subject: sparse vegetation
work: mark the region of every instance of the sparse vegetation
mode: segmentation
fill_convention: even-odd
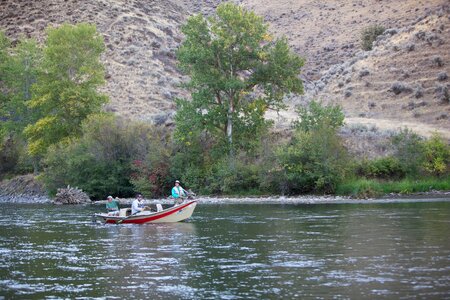
[[[432,61],[433,61],[434,66],[438,67],[442,67],[444,64],[443,60],[441,56],[435,56]]]
[[[423,97],[424,93],[424,90],[422,86],[417,86],[414,90],[414,96],[415,98],[419,98]]]
[[[373,44],[373,43],[377,38],[380,35],[384,33],[385,29],[383,26],[379,25],[372,25],[365,28],[364,28],[361,34],[361,46],[363,50],[368,51],[372,50]]]
[[[448,74],[445,72],[440,72],[439,74],[438,72],[437,79],[440,81],[444,81],[448,79]]]
[[[447,86],[443,84],[438,84],[435,89],[435,93],[437,98],[443,103],[446,104],[450,103],[450,95],[449,90]]]
[[[397,95],[403,92],[407,93],[412,91],[412,88],[406,84],[401,82],[396,82],[394,83],[393,83],[389,90],[390,91],[391,91],[396,95]]]

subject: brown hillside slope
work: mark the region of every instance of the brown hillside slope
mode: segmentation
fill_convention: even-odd
[[[284,126],[294,117],[293,107],[314,98],[343,105],[349,123],[374,124],[383,129],[393,129],[406,125],[415,128],[425,135],[436,129],[445,134],[450,131],[449,106],[445,101],[449,80],[445,75],[450,73],[449,42],[449,6],[447,0],[384,0],[329,0],[325,2],[318,0],[237,0],[233,1],[262,15],[276,35],[285,35],[296,52],[306,58],[307,62],[302,72],[306,90],[305,96],[289,99],[292,108],[279,118]],[[193,0],[189,1],[173,0],[160,1],[120,0],[49,0],[37,1],[1,0],[0,5],[0,29],[5,31],[11,38],[17,38],[21,34],[42,38],[45,27],[65,22],[74,23],[84,21],[97,24],[98,29],[105,38],[107,50],[103,58],[107,69],[107,85],[105,89],[112,100],[106,109],[128,117],[153,121],[159,123],[168,121],[175,108],[173,98],[186,93],[177,86],[184,79],[176,69],[175,50],[182,39],[179,27],[191,12],[200,12],[210,14],[221,1],[213,0]],[[366,52],[360,51],[359,40],[361,30],[368,25],[378,23],[391,30],[378,43],[373,51]],[[396,95],[397,88],[389,91],[396,82],[402,91]]]
[[[182,78],[175,66],[175,50],[181,41],[179,27],[185,17],[183,10],[173,1],[149,1],[133,0],[129,1],[113,0],[65,0],[47,0],[39,1],[1,0],[0,5],[0,30],[4,30],[10,38],[15,39],[20,36],[35,37],[42,41],[46,27],[60,24],[65,22],[73,24],[81,22],[87,22],[96,24],[98,31],[105,37],[106,51],[103,57],[107,73],[107,84],[104,90],[112,100],[106,109],[131,118],[164,122],[174,109],[172,98],[181,92],[177,86]]]

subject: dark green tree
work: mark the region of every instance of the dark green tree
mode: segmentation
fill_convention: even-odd
[[[191,77],[187,87],[191,92],[192,100],[179,100],[176,118],[176,129],[175,136],[177,140],[189,145],[205,133],[217,144],[224,146],[233,154],[233,149],[248,147],[253,140],[258,140],[260,135],[269,124],[264,115],[268,109],[278,110],[284,107],[282,99],[286,93],[303,93],[303,87],[298,75],[304,63],[302,59],[290,51],[286,39],[272,39],[262,18],[236,5],[227,3],[219,5],[214,16],[206,18],[201,15],[191,16],[182,28],[186,38],[177,52],[180,68]]]

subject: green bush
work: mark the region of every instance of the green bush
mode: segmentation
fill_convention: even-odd
[[[83,125],[81,138],[68,140],[51,147],[44,161],[46,166],[43,177],[47,187],[51,193],[55,193],[57,188],[68,185],[76,186],[82,189],[95,199],[103,198],[109,194],[124,197],[132,196],[138,186],[134,186],[130,180],[133,171],[132,164],[134,160],[147,160],[149,155],[155,148],[153,143],[162,143],[161,136],[157,129],[149,125],[127,121],[107,115],[98,115],[90,117]]]
[[[10,136],[2,141],[4,142],[0,142],[0,180],[5,177],[10,176],[19,175],[29,173],[33,171],[32,161],[26,150],[26,145],[24,141],[20,138],[16,136]]]
[[[367,51],[372,50],[373,44],[373,43],[379,35],[383,34],[385,30],[384,26],[378,25],[372,25],[363,29],[361,35],[361,45],[363,50]]]
[[[362,161],[357,168],[357,174],[368,178],[391,179],[395,178],[399,179],[404,177],[406,173],[402,165],[397,158],[389,156],[391,157],[385,157],[370,161]]]
[[[215,189],[224,194],[239,194],[250,191],[258,191],[259,185],[258,166],[249,161],[241,155],[241,157],[231,159],[227,158],[217,163],[214,167],[214,171],[213,176],[215,185]]]
[[[361,179],[356,180],[338,184],[336,190],[336,194],[341,195],[347,195],[358,198],[372,198],[380,196],[383,192],[381,186],[379,182],[375,180]]]
[[[337,184],[345,177],[347,172],[348,158],[347,153],[334,129],[325,127],[306,132],[300,130],[296,131],[290,144],[279,149],[278,158],[285,175],[286,185],[288,193],[292,194],[310,192],[317,192],[334,193]]]
[[[424,156],[423,139],[418,135],[412,131],[408,129],[403,129],[396,135],[392,139],[392,144],[394,148],[394,156],[399,162],[404,170],[406,175],[412,177],[417,177],[421,175],[422,171],[422,166],[425,158]]]
[[[380,196],[384,194],[395,193],[405,194],[421,192],[427,192],[433,190],[450,190],[450,178],[448,177],[436,178],[428,178],[414,179],[406,178],[399,181],[388,181],[373,179],[368,180],[366,179],[359,179],[338,184],[336,194],[341,195],[348,195],[360,198],[371,198]]]
[[[298,110],[299,120],[294,123],[295,129],[291,141],[285,146],[280,147],[277,152],[277,157],[282,171],[278,173],[282,176],[284,184],[279,185],[288,193],[292,194],[310,192],[315,192],[334,193],[337,184],[346,176],[349,161],[347,153],[340,138],[335,131],[343,124],[343,113],[339,107],[323,106],[320,103],[312,101],[309,106]]]
[[[423,143],[424,159],[423,166],[426,172],[431,175],[437,176],[441,176],[449,173],[450,167],[450,146],[444,142],[442,138],[438,134],[434,134],[431,139],[428,140]]]
[[[299,130],[308,131],[320,128],[324,126],[334,129],[336,129],[344,125],[344,114],[339,106],[331,106],[333,105],[324,106],[319,102],[315,101],[311,101],[306,107],[301,107],[297,108],[298,120],[294,122],[294,127]]]

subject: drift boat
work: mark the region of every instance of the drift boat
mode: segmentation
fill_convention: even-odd
[[[153,223],[176,222],[182,221],[187,219],[192,216],[192,214],[197,204],[197,200],[193,200],[181,203],[165,209],[163,209],[161,204],[156,204],[156,211],[145,211],[132,215],[131,214],[131,208],[124,208],[119,210],[119,216],[108,215],[108,213],[104,213],[94,214],[94,219],[102,221],[105,223],[116,224],[127,224],[131,223],[134,224]]]

